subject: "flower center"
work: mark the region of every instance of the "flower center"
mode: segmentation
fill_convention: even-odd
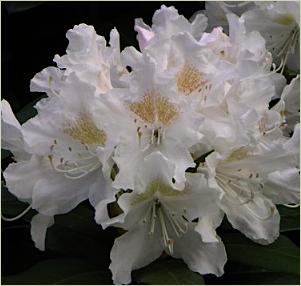
[[[144,224],[145,223],[149,222],[149,231],[148,233],[151,237],[155,231],[156,223],[158,224],[161,235],[162,241],[164,245],[165,249],[169,255],[173,255],[174,240],[172,237],[174,233],[178,237],[179,237],[187,232],[188,228],[188,221],[184,217],[185,211],[183,211],[183,214],[170,210],[163,202],[157,198],[154,199],[149,208],[146,217],[142,220]]]
[[[146,123],[153,124],[159,122],[165,125],[169,125],[175,121],[178,116],[178,111],[175,105],[167,99],[163,97],[157,92],[151,91],[152,92],[147,92],[144,96],[142,101],[135,103],[130,104],[130,110],[138,116],[142,121]]]
[[[148,234],[151,236],[154,234],[157,224],[161,235],[162,241],[167,252],[171,255],[173,254],[173,249],[174,241],[171,236],[175,235],[178,237],[187,232],[188,228],[188,221],[185,219],[186,209],[180,207],[176,210],[171,210],[167,205],[162,198],[166,197],[175,196],[182,196],[186,194],[185,190],[181,192],[175,191],[170,187],[164,184],[158,180],[154,180],[150,185],[148,189],[145,193],[138,195],[136,200],[132,203],[135,204],[150,200],[151,202],[145,216],[142,220],[143,223],[149,223],[149,230]]]
[[[97,127],[91,118],[88,114],[82,114],[79,118],[75,123],[70,124],[70,126],[63,131],[74,139],[79,140],[81,143],[89,145],[99,145],[104,146],[106,142],[107,138],[106,133],[102,130],[97,128]]]
[[[186,96],[190,95],[193,92],[198,90],[202,88],[202,86],[206,85],[206,81],[203,76],[193,65],[189,64],[185,64],[181,71],[178,73],[177,78],[177,83],[178,91]]]

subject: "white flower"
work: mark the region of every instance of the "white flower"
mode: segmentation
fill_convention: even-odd
[[[239,16],[248,10],[254,7],[256,5],[251,1],[206,1],[205,6],[205,10],[200,11],[195,13],[194,17],[201,12],[205,14],[208,18],[208,25],[207,30],[209,33],[213,29],[217,27],[222,27],[225,33],[229,32],[228,20],[226,14],[233,13]]]
[[[110,46],[106,47],[106,41],[103,37],[96,34],[93,26],[89,26],[85,24],[81,24],[75,26],[67,32],[67,37],[69,41],[66,55],[60,56],[56,55],[54,59],[59,68],[51,67],[45,68],[32,79],[31,84],[31,91],[45,92],[49,95],[54,94],[60,94],[60,87],[68,76],[74,72],[82,80],[96,87],[99,92],[104,93],[111,89],[113,85],[116,86],[122,86],[126,85],[125,78],[128,72],[121,64],[120,53],[119,34],[117,30],[113,29],[110,34]]]
[[[3,149],[10,150],[14,155],[15,160],[19,161],[20,160],[26,160],[30,158],[30,155],[24,151],[24,143],[23,134],[21,130],[21,125],[15,117],[11,108],[8,102],[3,99],[1,103],[1,135],[2,133],[1,142],[1,146]]]
[[[224,157],[215,152],[209,155],[206,159],[206,163],[201,164],[199,171],[203,173],[208,173],[209,186],[218,188],[221,192],[220,207],[225,213],[232,226],[240,231],[253,240],[259,243],[265,244],[273,242],[279,236],[279,223],[280,217],[274,204],[299,203],[299,190],[297,183],[299,180],[299,167],[297,158],[299,153],[299,125],[295,130],[294,136],[290,139],[281,138],[277,141],[271,141],[262,139],[254,149],[248,146],[235,150],[230,156]]]
[[[186,103],[183,96],[179,96],[175,90],[170,86],[170,81],[163,76],[158,70],[155,62],[147,56],[143,54],[143,60],[132,73],[129,82],[129,89],[112,90],[109,96],[115,97],[116,96],[122,101],[128,110],[128,116],[123,119],[123,124],[127,126],[117,147],[113,158],[117,165],[119,170],[114,182],[114,187],[126,189],[136,189],[137,185],[144,185],[145,178],[144,164],[150,154],[155,151],[159,151],[162,155],[164,159],[168,161],[169,179],[170,183],[180,190],[184,187],[185,179],[185,170],[195,165],[189,152],[189,148],[200,141],[201,135],[197,132],[197,128],[202,120],[200,115],[194,113],[189,103]]]
[[[206,179],[201,174],[187,174],[187,179],[184,190],[180,192],[171,188],[166,180],[160,177],[161,171],[165,169],[166,164],[162,164],[159,153],[153,153],[153,162],[149,165],[153,170],[147,174],[148,182],[146,189],[124,194],[119,198],[118,204],[124,213],[111,219],[111,225],[124,228],[127,232],[115,240],[111,253],[111,263],[110,268],[113,274],[113,280],[115,284],[126,284],[131,282],[131,271],[142,267],[150,263],[159,257],[163,251],[176,258],[182,258],[191,270],[203,274],[212,273],[218,276],[222,275],[226,257],[224,246],[218,237],[216,241],[206,243],[202,241],[202,235],[195,230],[197,224],[191,221],[197,218],[210,214],[211,207],[217,198],[217,193],[212,189],[208,188]]]
[[[208,29],[209,33],[214,28],[221,25],[227,34],[230,29],[229,15],[234,14],[238,16],[242,22],[244,22],[247,32],[257,31],[263,36],[266,42],[267,49],[272,53],[274,61],[279,65],[278,71],[279,70],[283,71],[285,65],[287,64],[290,69],[299,70],[299,5],[298,1],[275,1],[271,2],[259,1],[243,1],[231,2],[229,1],[223,2],[208,1],[210,2],[206,2],[206,10],[200,11],[206,14],[209,20],[208,23]]]
[[[284,133],[287,135],[293,131],[296,124],[300,122],[300,79],[298,75],[297,77],[292,80],[291,83],[284,88],[279,102],[272,109],[278,111],[281,115],[283,120],[284,128]]]
[[[299,70],[299,38],[299,11],[300,7],[298,1],[278,1],[273,3],[263,3],[261,4],[257,3],[257,8],[252,9],[244,13],[241,18],[244,20],[247,31],[258,31],[265,38],[267,47],[272,52],[274,61],[280,66],[279,69],[283,70],[285,65],[288,64],[288,67],[295,70]]]
[[[184,16],[178,14],[178,11],[173,7],[167,7],[163,4],[160,9],[155,12],[152,21],[152,27],[150,27],[143,22],[140,18],[135,20],[135,29],[138,33],[137,39],[139,43],[140,49],[142,51],[149,45],[157,41],[162,41],[171,38],[172,36],[182,32],[186,32],[190,34],[197,39],[199,39],[201,35],[206,28],[207,24],[207,18],[201,14],[196,16],[194,20],[191,24]]]
[[[256,143],[258,139],[263,133],[267,133],[267,129],[271,129],[280,125],[281,121],[280,116],[278,112],[269,111],[268,107],[271,99],[277,95],[274,82],[276,78],[281,80],[277,83],[282,86],[283,84],[281,75],[274,77],[277,74],[268,74],[270,75],[259,77],[250,77],[245,79],[232,81],[232,85],[228,84],[212,87],[206,96],[207,100],[198,102],[198,111],[203,115],[204,119],[199,128],[199,132],[204,135],[204,140],[216,151],[223,155],[231,153],[232,151],[241,147]],[[277,114],[271,117],[271,113]]]
[[[16,141],[9,131],[18,131],[23,143],[17,147],[28,153],[29,160],[13,163],[3,172],[9,191],[22,200],[30,203],[33,209],[39,211],[39,217],[32,220],[32,236],[38,248],[44,249],[44,237],[35,232],[47,228],[54,215],[68,212],[84,200],[89,198],[93,206],[101,202],[104,209],[106,204],[115,200],[115,192],[110,186],[110,175],[112,162],[110,158],[117,140],[116,124],[112,114],[115,110],[113,101],[106,105],[106,100],[95,93],[95,88],[79,80],[75,74],[71,74],[61,89],[62,96],[53,96],[37,103],[38,115],[28,121],[22,126],[18,126],[12,112],[9,116],[5,115],[12,110],[5,111],[2,120],[9,136],[3,140],[9,142],[14,146]],[[106,220],[107,213],[103,211]]]

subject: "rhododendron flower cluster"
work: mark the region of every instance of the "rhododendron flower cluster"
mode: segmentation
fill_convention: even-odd
[[[272,243],[279,235],[280,217],[275,204],[299,204],[299,76],[288,83],[280,72],[288,59],[288,51],[297,39],[297,26],[293,16],[282,16],[283,5],[277,10],[258,4],[239,17],[221,4],[209,2],[208,5],[220,5],[228,24],[228,35],[219,24],[207,28],[208,18],[200,12],[190,21],[178,14],[176,8],[163,6],[154,14],[151,26],[136,18],[135,28],[140,50],[130,46],[120,52],[119,35],[116,29],[111,30],[109,43],[90,26],[81,23],[67,32],[69,44],[65,55],[53,57],[57,67],[48,67],[35,75],[30,84],[31,91],[47,93],[47,97],[35,104],[38,114],[20,126],[7,101],[2,100],[2,147],[12,151],[15,161],[3,172],[9,192],[38,212],[31,221],[31,234],[37,248],[44,251],[47,228],[54,224],[56,215],[69,212],[87,198],[95,209],[95,221],[103,227],[113,226],[124,230],[116,240],[111,251],[111,270],[115,284],[131,283],[131,271],[147,265],[165,253],[176,258],[182,258],[190,269],[201,274],[211,273],[221,277],[227,258],[225,248],[216,230],[225,215],[233,227],[255,242],[262,244]],[[274,27],[286,26],[290,38],[281,41]],[[117,206],[120,211],[114,214],[109,212],[109,205]],[[261,21],[264,13],[268,14],[264,21],[272,24],[252,25]],[[276,60],[270,47],[275,47],[279,56]],[[272,99],[279,100],[273,107],[268,107]]]

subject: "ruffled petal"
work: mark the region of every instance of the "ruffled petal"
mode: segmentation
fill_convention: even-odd
[[[199,233],[202,237],[202,241],[206,243],[215,243],[219,242],[219,240],[215,230],[221,223],[223,219],[224,215],[224,214],[219,208],[217,204],[216,205],[215,211],[214,213],[211,209],[211,214],[205,215],[207,216],[200,217],[197,226],[195,227],[195,231]]]
[[[235,229],[237,229],[251,239],[259,243],[263,244],[267,244],[271,243],[277,239],[279,235],[279,230],[280,216],[275,206],[270,199],[265,198],[263,195],[258,194],[254,194],[253,199],[248,202],[242,202],[237,198],[230,197],[226,194],[221,201],[221,208],[226,214],[229,221]]]
[[[95,181],[97,176],[99,176],[100,169],[85,176],[80,179],[70,179],[66,178],[61,174],[53,171],[43,177],[41,176],[34,186],[32,197],[32,207],[41,213],[49,216],[53,215],[66,213],[70,211],[74,208],[81,202],[89,198],[89,190],[91,183]]]
[[[31,201],[34,187],[37,181],[50,172],[51,170],[45,163],[43,158],[36,156],[32,156],[29,161],[24,161],[10,164],[5,170],[3,174],[9,191],[13,194],[19,199],[22,200]]]
[[[107,180],[105,180],[103,176],[99,171],[99,173],[96,179],[92,184],[90,188],[89,195],[89,200],[92,206],[94,206],[95,210],[95,219],[97,223],[102,225],[103,229],[107,227],[106,223],[109,219],[108,207],[108,204],[115,201],[115,195],[117,192],[117,190],[112,188],[111,186],[111,182]]]
[[[284,170],[275,171],[269,174],[266,182],[263,189],[264,195],[272,200],[274,204],[288,204],[292,203],[297,204],[300,202],[300,177],[299,170],[295,168]]]
[[[145,266],[152,262],[160,256],[163,250],[163,249],[157,236],[153,235],[148,235],[148,229],[144,226],[137,226],[129,231],[125,234],[115,240],[110,256],[111,258],[110,270],[112,271],[113,277],[113,282],[116,284],[129,284],[131,281],[131,271]]]
[[[12,110],[10,105],[7,101],[3,99],[1,103],[1,136],[2,134],[1,140],[2,148],[9,150],[13,152],[16,160],[28,160],[30,156],[24,150],[24,141],[22,128],[20,124],[16,118]]]
[[[63,82],[64,77],[63,75],[63,71],[57,68],[53,67],[47,67],[40,72],[36,74],[30,83],[30,91],[33,92],[45,92],[49,95],[55,95],[59,93]]]
[[[189,231],[178,239],[175,240],[174,247],[174,258],[182,258],[191,270],[197,272],[201,274],[215,274],[216,276],[220,276],[224,273],[223,269],[227,259],[226,252],[223,244],[219,239],[219,243],[206,243],[202,242],[202,238],[200,234],[191,228]]]

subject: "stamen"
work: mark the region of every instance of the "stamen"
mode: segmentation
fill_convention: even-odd
[[[177,85],[179,92],[180,92],[186,96],[190,95],[192,92],[197,91],[201,87],[206,84],[206,82],[203,77],[203,76],[193,65],[189,64],[185,64],[182,70],[178,73],[177,78]]]
[[[243,205],[247,204],[252,201],[253,201],[254,197],[254,195],[253,191],[246,188],[243,188],[242,186],[235,183],[231,180],[230,180],[227,182],[226,182],[220,177],[224,175],[220,175],[216,177],[216,179],[217,181],[226,192],[227,190],[227,194],[235,198],[240,202],[238,203],[232,202],[235,204],[239,205]],[[241,200],[242,194],[243,193],[250,193],[250,196],[244,201]],[[233,189],[235,188],[239,190],[240,194],[239,194]],[[229,187],[231,186],[234,187],[234,188]]]
[[[291,34],[289,38],[285,43],[277,54],[276,56],[279,57],[281,57],[280,64],[276,70],[274,71],[278,72],[280,69],[280,73],[282,74],[284,70],[288,57],[289,54],[291,50],[295,50],[295,48],[297,41],[299,32],[299,28],[296,27],[296,28],[292,30],[290,34]],[[275,49],[276,47],[275,43],[274,45],[270,45],[269,49],[270,48]]]
[[[138,116],[142,120],[146,123],[151,123],[151,124],[155,123],[159,121],[165,125],[169,125],[175,121],[178,115],[178,111],[175,105],[166,98],[162,96],[157,92],[151,91],[152,92],[147,92],[144,96],[142,101],[135,103],[129,105],[130,110]]]
[[[173,240],[169,238],[167,229],[164,218],[161,208],[158,208],[158,211],[160,222],[163,238],[164,244],[165,246],[168,250],[170,255],[174,254],[173,253]]]
[[[156,212],[156,203],[153,203],[152,208],[151,206],[152,211],[151,218],[151,225],[149,233],[151,236],[154,233],[156,218],[157,217]]]
[[[300,204],[282,204],[286,207],[291,208],[296,208],[300,207]]]
[[[24,211],[15,217],[11,218],[8,218],[4,217],[1,213],[1,218],[5,221],[11,222],[19,219],[25,215],[30,209],[31,211],[32,205],[31,203]]]
[[[99,145],[104,146],[106,142],[107,138],[106,133],[102,130],[97,128],[97,127],[91,118],[88,114],[82,114],[78,120],[69,127],[63,131],[74,139],[78,140],[84,144],[91,145]]]
[[[92,163],[81,166],[80,166],[75,162],[72,163],[75,165],[76,165],[76,167],[71,169],[62,169],[57,166],[54,164],[52,156],[48,156],[51,165],[54,170],[60,173],[63,173],[66,178],[73,179],[78,179],[83,177],[89,173],[97,169],[101,164],[99,161],[93,162]]]
[[[73,176],[70,174],[66,173],[63,175],[67,178],[72,179],[79,179],[85,176],[91,172],[99,168],[100,164],[101,166],[100,162],[94,163],[94,166],[93,166],[85,172],[77,176]]]

